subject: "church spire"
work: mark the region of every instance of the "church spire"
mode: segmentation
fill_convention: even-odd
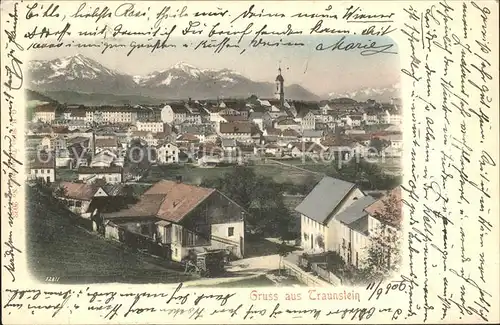
[[[279,65],[278,72],[279,72],[277,77],[276,78],[275,83],[276,81],[276,91],[275,95],[280,101],[280,105],[282,109],[284,106],[284,79],[282,75],[281,67]]]

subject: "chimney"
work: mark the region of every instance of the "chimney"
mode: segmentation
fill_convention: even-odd
[[[176,178],[176,182],[178,183],[182,183],[182,176],[181,175],[177,175]]]

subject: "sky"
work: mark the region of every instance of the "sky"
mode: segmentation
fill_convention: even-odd
[[[212,50],[206,49],[195,51],[180,46],[151,53],[147,50],[135,50],[128,58],[123,50],[119,52],[110,50],[101,55],[100,50],[90,49],[61,48],[56,50],[41,50],[31,53],[30,59],[40,59],[44,60],[73,55],[80,53],[93,59],[108,67],[123,73],[134,75],[143,75],[156,71],[164,70],[179,62],[184,62],[202,69],[221,69],[226,68],[234,70],[255,81],[274,82],[279,67],[281,67],[286,86],[297,83],[319,95],[331,93],[339,93],[358,90],[364,88],[384,88],[399,83],[400,71],[398,54],[380,54],[368,56],[361,56],[358,51],[315,51],[317,43],[332,44],[338,40],[339,36],[332,37],[296,36],[292,40],[307,44],[301,48],[286,48],[288,47],[248,49],[240,55],[239,50],[227,49],[218,54],[214,54]],[[351,41],[362,41],[393,42],[389,39],[380,37],[349,36]],[[186,42],[186,38],[171,38],[171,44],[179,44]],[[188,41],[197,44],[195,38],[191,37]]]

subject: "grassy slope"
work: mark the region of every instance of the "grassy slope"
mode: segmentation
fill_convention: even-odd
[[[119,243],[107,240],[97,235],[75,225],[69,217],[68,212],[60,208],[46,197],[42,196],[30,189],[28,193],[28,252],[28,262],[33,275],[42,280],[47,276],[61,276],[61,282],[108,282],[157,283],[155,282],[172,283],[188,280],[179,270],[173,270],[177,266],[167,261],[142,254],[132,250]]]
[[[195,184],[200,184],[205,179],[213,179],[223,177],[225,173],[229,172],[235,167],[200,168],[187,165],[182,166],[166,167],[152,167],[151,175],[144,180],[154,182],[163,179],[169,179],[174,180],[178,176],[182,176],[184,182]],[[256,174],[273,178],[276,183],[290,182],[296,184],[302,184],[304,180],[310,173],[292,168],[272,164],[264,165],[249,166],[254,169]]]

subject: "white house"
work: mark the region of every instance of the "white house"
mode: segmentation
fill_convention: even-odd
[[[384,149],[383,154],[388,157],[401,157],[403,152],[403,141],[402,134],[400,133],[396,133],[394,134],[379,136],[379,138],[385,140],[389,141],[389,146]]]
[[[103,107],[98,110],[94,111],[94,116],[98,112],[103,123],[134,123],[137,121],[138,109],[131,107]],[[96,122],[95,117],[94,118],[94,122]]]
[[[320,144],[323,136],[323,131],[319,130],[311,130],[307,129],[309,130],[304,130],[302,136],[302,141],[305,142],[314,142],[318,144]]]
[[[315,253],[326,251],[339,251],[343,243],[343,239],[341,223],[335,217],[346,209],[355,202],[366,195],[354,184],[341,180],[329,177],[324,177],[296,208],[295,210],[301,214],[301,246],[306,252]]]
[[[36,121],[40,121],[46,123],[50,123],[55,120],[56,116],[56,111],[55,107],[51,104],[47,104],[35,107],[33,115],[33,121],[38,122]]]
[[[219,133],[222,138],[229,139],[233,139],[244,142],[252,142],[252,124],[249,122],[232,122],[230,123],[221,123],[220,126]]]
[[[179,161],[179,148],[175,145],[172,143],[169,142],[158,145],[156,148],[157,160],[158,164],[163,164],[178,163]]]
[[[78,167],[78,179],[87,183],[91,183],[99,179],[104,179],[108,183],[114,184],[115,183],[121,183],[123,180],[123,168],[119,166],[113,166],[109,167]]]
[[[29,168],[28,179],[32,180],[37,179],[41,179],[47,183],[53,183],[56,178],[56,161],[55,157],[50,157],[40,157],[43,158],[48,158],[46,159],[38,159],[38,158],[33,161],[29,163]]]
[[[149,131],[147,132],[157,133],[164,132],[164,124],[162,121],[148,120],[138,120],[136,124],[138,132],[139,131]]]
[[[172,124],[179,124],[183,123],[186,119],[188,114],[189,114],[189,111],[185,105],[186,104],[178,103],[173,103],[171,104],[165,105],[161,111],[161,118],[162,122]]]

